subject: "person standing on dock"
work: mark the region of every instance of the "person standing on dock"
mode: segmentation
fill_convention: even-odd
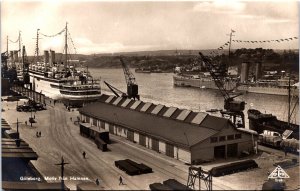
[[[122,177],[120,175],[119,180],[119,185],[124,185]]]
[[[84,150],[82,154],[84,159],[86,158],[86,154]]]
[[[99,185],[99,179],[97,178],[95,182],[96,182],[96,185]]]

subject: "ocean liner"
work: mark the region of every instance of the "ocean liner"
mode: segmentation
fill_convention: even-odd
[[[24,69],[23,73],[25,85],[25,87],[29,88],[35,91],[41,93],[50,98],[56,100],[62,100],[65,105],[74,106],[81,106],[85,103],[97,100],[101,96],[100,85],[100,79],[94,79],[89,72],[87,67],[85,70],[76,68],[76,64],[69,59],[68,54],[68,45],[67,43],[68,35],[67,23],[62,32],[65,32],[64,62],[59,63],[55,61],[55,52],[52,50],[50,50],[50,57],[48,51],[44,51],[44,62],[38,62],[38,61],[31,63],[27,66],[23,67]],[[39,28],[37,31],[37,50],[36,48],[37,57],[38,59],[38,50]]]
[[[264,94],[277,95],[288,96],[288,83],[289,81],[287,77],[282,77],[282,78],[270,80],[264,79],[260,79],[254,82],[247,81],[241,82],[241,80],[237,78],[228,78],[224,83],[226,90],[234,89],[240,92],[251,93]],[[210,89],[218,89],[215,84],[213,79],[209,76],[201,74],[202,75],[175,74],[173,77],[173,83],[175,86],[192,87]],[[297,83],[293,80],[291,80],[292,85],[291,90],[294,96],[299,96],[299,88],[297,87]],[[241,78],[247,74],[241,74]]]

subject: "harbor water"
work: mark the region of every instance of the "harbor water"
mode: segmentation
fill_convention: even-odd
[[[222,109],[224,104],[224,100],[220,92],[215,90],[185,87],[177,87],[173,85],[173,73],[134,73],[134,69],[131,69],[136,79],[136,81],[139,87],[139,93],[142,101],[148,102],[152,102],[156,104],[162,104],[168,106],[172,106],[184,109],[187,109],[195,111],[202,111],[204,112],[211,109]],[[246,102],[246,108],[244,112],[245,113],[246,127],[248,126],[247,111],[249,109],[256,109],[264,113],[271,113],[276,116],[278,119],[287,121],[288,111],[288,96],[283,96],[262,94],[246,93],[236,98],[238,100],[242,100]],[[101,88],[103,93],[108,94],[113,94],[103,82],[103,80],[126,93],[126,84],[124,75],[122,69],[100,69],[91,68],[90,71],[93,76],[97,78],[101,77]],[[297,103],[294,114],[291,119],[293,123],[299,124],[299,104]],[[293,108],[298,97],[293,97],[292,100],[291,108]],[[213,115],[219,115],[217,112]]]

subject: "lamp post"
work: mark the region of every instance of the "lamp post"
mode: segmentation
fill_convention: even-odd
[[[64,165],[69,164],[69,163],[64,162],[64,159],[62,155],[61,159],[61,163],[55,164],[56,165],[62,166],[61,167],[61,189],[64,190],[64,177],[63,179],[64,175]]]

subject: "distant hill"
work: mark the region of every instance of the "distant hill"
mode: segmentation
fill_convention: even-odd
[[[177,66],[183,66],[189,68],[196,67],[195,63],[193,63],[193,59],[201,52],[206,55],[213,51],[218,52],[218,56],[214,57],[222,62],[228,62],[228,50],[221,50],[209,49],[207,50],[164,50],[150,51],[128,52],[122,52],[111,54],[100,54],[82,55],[84,54],[69,55],[72,60],[78,60],[85,65],[91,68],[120,68],[121,64],[119,59],[120,55],[124,56],[124,61],[132,68],[160,69],[163,70],[172,71]],[[256,48],[258,49],[239,49],[231,51],[231,58],[230,65],[240,65],[241,62],[248,61],[252,62],[255,60],[261,60],[266,69],[279,69],[286,70],[290,68],[296,71],[299,67],[298,63],[299,59],[299,55],[298,50],[277,50]],[[56,53],[56,61],[59,62],[63,61],[64,57],[61,53]],[[32,60],[33,60],[33,57],[28,57]]]

